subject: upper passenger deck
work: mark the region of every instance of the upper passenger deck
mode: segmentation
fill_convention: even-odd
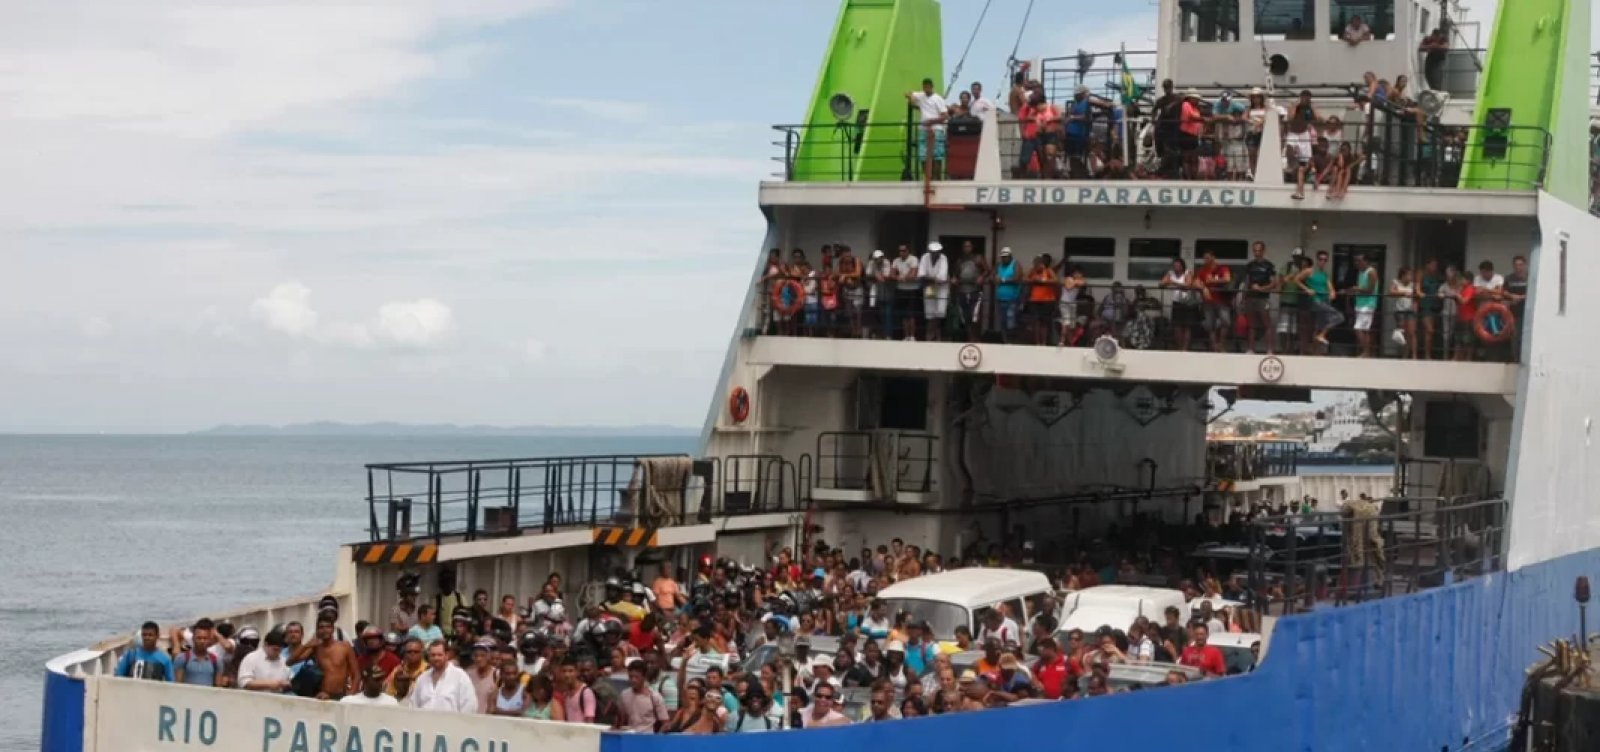
[[[884,75],[869,98],[835,78],[825,78],[818,95],[829,95],[804,123],[776,126],[774,179],[762,184],[764,206],[1003,207],[1028,205],[1173,206],[1186,205],[1422,215],[1464,213],[1482,216],[1533,216],[1535,193],[1546,183],[1551,134],[1533,113],[1507,109],[1494,120],[1472,114],[1485,56],[1474,24],[1448,27],[1439,50],[1437,4],[1394,0],[1354,4],[1332,0],[1162,0],[1156,33],[1159,49],[1013,61],[1011,69],[1022,87],[971,96],[964,82],[947,92],[948,114],[932,123],[902,96],[917,83]],[[1300,162],[1309,163],[1305,182],[1348,180],[1351,188],[1342,199],[1304,196]],[[1352,44],[1341,37],[1356,14],[1368,17],[1370,36]],[[1028,94],[1044,99],[1034,107],[1023,103]]]

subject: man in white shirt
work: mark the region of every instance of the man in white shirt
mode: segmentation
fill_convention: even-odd
[[[924,296],[924,312],[927,320],[926,333],[929,341],[938,341],[942,338],[943,326],[950,295],[949,268],[948,258],[943,254],[943,245],[935,240],[927,245],[927,253],[923,255],[919,263],[918,275],[926,285]]]
[[[1353,47],[1358,45],[1362,42],[1373,39],[1373,32],[1360,15],[1353,15],[1342,35],[1342,39],[1349,45]]]
[[[1022,636],[1016,622],[1001,612],[1002,604],[998,604],[985,615],[985,623],[977,638],[978,644],[985,644],[989,638],[995,638],[1004,646],[1015,643],[1021,644]]]
[[[478,706],[475,689],[471,679],[464,670],[449,659],[443,641],[436,641],[428,647],[428,657],[430,668],[419,677],[406,700],[406,705],[413,708],[471,713],[477,712]]]
[[[1480,293],[1485,292],[1490,293],[1489,298],[1498,299],[1504,288],[1504,278],[1495,272],[1492,262],[1484,261],[1479,264],[1478,275],[1473,278],[1473,285]]]
[[[383,692],[386,674],[380,666],[375,664],[368,667],[364,673],[362,687],[359,693],[344,696],[338,701],[345,704],[387,706],[397,706],[399,702],[395,698]]]
[[[237,687],[248,690],[283,694],[290,686],[291,674],[283,655],[286,642],[284,634],[280,629],[274,628],[263,639],[261,648],[250,652],[241,661],[237,676]]]
[[[898,247],[897,256],[891,263],[891,269],[895,284],[895,295],[893,306],[902,316],[902,325],[906,341],[916,341],[916,325],[920,316],[922,283],[918,277],[919,259],[911,254],[909,245],[903,243]]]
[[[920,110],[922,127],[917,129],[918,141],[918,166],[926,165],[929,159],[928,148],[928,137],[931,131],[934,138],[933,163],[933,176],[937,178],[943,171],[943,163],[945,159],[945,129],[943,125],[948,118],[949,108],[945,100],[934,90],[934,82],[926,77],[922,82],[922,90],[909,92],[906,96],[909,102]]]
[[[987,114],[996,111],[996,105],[990,100],[984,97],[982,84],[975,81],[970,86],[972,102],[969,113],[973,116],[982,120]]]

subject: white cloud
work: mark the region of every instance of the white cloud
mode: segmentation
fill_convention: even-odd
[[[318,313],[310,305],[310,290],[300,282],[290,281],[276,285],[266,296],[254,300],[250,307],[251,315],[272,330],[294,337],[314,337],[319,331]]]
[[[435,298],[385,302],[379,306],[372,321],[325,321],[311,304],[311,290],[299,282],[289,281],[275,286],[268,294],[253,301],[250,307],[251,315],[269,329],[293,338],[323,345],[353,348],[367,348],[379,345],[417,349],[436,347],[448,340],[455,328],[452,308]]]
[[[380,338],[400,346],[409,347],[428,347],[437,345],[447,338],[454,328],[453,314],[450,307],[433,298],[423,298],[407,302],[389,302],[381,306],[378,312],[377,332]]]
[[[93,120],[120,127],[211,138],[302,109],[390,95],[410,83],[439,72],[445,51],[424,49],[443,30],[476,26],[551,9],[562,4],[554,0],[387,0],[383,2],[266,2],[259,0],[148,0],[138,3],[47,0],[22,0],[20,8],[7,7],[7,24],[0,28],[0,96],[12,117],[42,120]]]

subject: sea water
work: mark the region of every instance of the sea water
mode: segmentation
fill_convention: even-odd
[[[46,436],[0,435],[0,612],[0,751],[38,749],[44,664],[49,658],[94,644],[114,634],[135,632],[144,620],[156,620],[163,628],[224,610],[316,593],[331,581],[337,546],[366,538],[365,463],[567,455],[693,452],[693,437],[431,437]]]

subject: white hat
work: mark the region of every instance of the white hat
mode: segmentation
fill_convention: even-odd
[[[943,247],[941,243],[937,241],[928,242],[927,250],[931,252],[943,252]]]
[[[1185,91],[1184,98],[1190,98],[1201,99],[1203,102],[1203,98],[1196,88],[1191,87]]]
[[[811,660],[811,668],[826,667],[831,670],[834,669],[832,660],[822,655],[816,655]]]
[[[899,640],[892,640],[887,643],[886,652],[896,652],[905,653],[905,647],[903,642]]]
[[[1075,93],[1086,94],[1090,91],[1088,87],[1083,85],[1078,85],[1075,90]]]
[[[885,252],[880,249],[878,250],[874,250],[871,256],[874,259],[880,259],[885,257]]]
[[[1259,86],[1251,88],[1250,92],[1250,96],[1261,96],[1265,94],[1264,90]]]
[[[1012,250],[1008,247],[1002,247],[999,252],[999,256],[1008,256],[1012,255]]]

